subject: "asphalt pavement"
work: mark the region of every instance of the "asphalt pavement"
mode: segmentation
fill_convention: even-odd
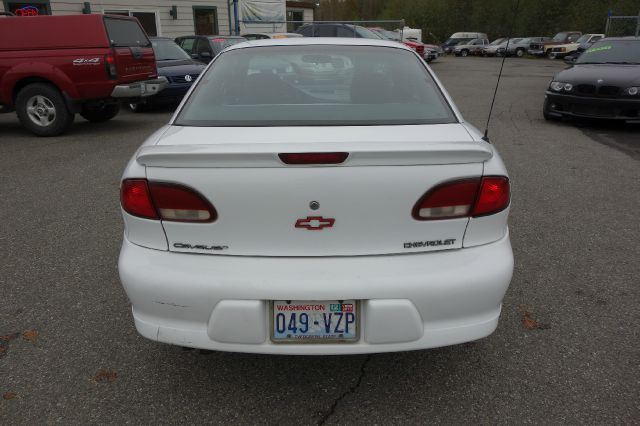
[[[0,116],[0,424],[166,424],[187,423],[298,424],[418,424],[633,424],[640,420],[640,251],[637,246],[640,235],[640,128],[635,125],[545,122],[541,112],[544,91],[552,75],[564,66],[560,61],[509,58],[506,63],[489,134],[511,172],[513,198],[510,226],[516,266],[497,332],[481,341],[433,350],[363,356],[311,357],[269,356],[187,350],[146,340],[136,334],[127,299],[117,276],[117,259],[123,230],[118,205],[118,181],[126,163],[142,140],[170,118],[168,110],[139,114],[125,112],[109,123],[91,124],[79,118],[68,136],[44,139],[33,137],[20,127],[14,114]],[[486,121],[500,59],[447,57],[432,64],[466,118],[481,128]]]

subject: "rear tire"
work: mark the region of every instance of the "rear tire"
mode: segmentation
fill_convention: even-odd
[[[465,49],[461,51],[461,56],[463,57],[467,57],[469,55],[469,51]]]
[[[120,109],[120,104],[106,104],[101,106],[93,107],[84,107],[80,115],[88,121],[95,123],[105,122],[115,117],[119,113]]]
[[[520,48],[518,49],[517,49],[515,53],[517,57],[523,57],[525,52],[524,53],[524,49]]]
[[[45,83],[34,83],[26,86],[20,90],[16,98],[16,113],[22,125],[28,130],[37,136],[46,137],[58,136],[66,132],[70,127],[74,120],[74,114],[68,109],[64,98],[62,94],[55,86]]]

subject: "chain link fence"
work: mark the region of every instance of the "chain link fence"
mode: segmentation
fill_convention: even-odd
[[[640,36],[640,15],[636,16],[609,16],[606,23],[605,34],[607,37]]]

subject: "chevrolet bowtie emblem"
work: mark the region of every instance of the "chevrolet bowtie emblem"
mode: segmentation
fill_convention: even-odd
[[[303,228],[309,230],[321,230],[329,227],[333,227],[335,220],[334,218],[326,218],[319,216],[309,216],[303,219],[298,219],[295,224],[295,228]]]

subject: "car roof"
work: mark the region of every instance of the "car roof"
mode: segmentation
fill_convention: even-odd
[[[601,41],[605,40],[608,41],[624,41],[633,40],[640,41],[640,37],[632,36],[626,36],[624,37],[607,37],[600,40]]]
[[[263,35],[267,36],[282,35],[294,35],[299,36],[300,34],[299,33],[291,32],[248,32],[239,37],[243,37],[247,35]]]
[[[235,44],[225,50],[232,50],[245,48],[269,46],[294,46],[315,45],[367,46],[373,46],[388,47],[407,50],[413,52],[413,50],[398,42],[378,39],[357,38],[321,37],[303,37],[299,38],[283,38],[275,39],[253,40]]]

